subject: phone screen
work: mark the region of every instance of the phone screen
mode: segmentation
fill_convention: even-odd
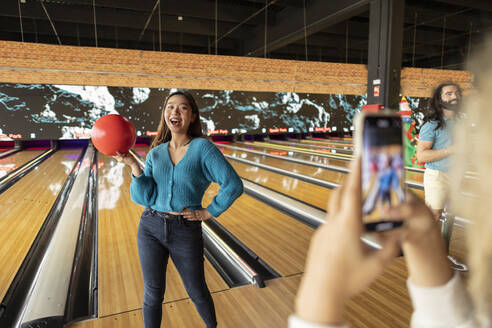
[[[363,221],[367,230],[380,231],[391,229],[401,225],[401,221],[392,221],[390,217],[390,209],[404,201],[405,196],[403,151],[402,140],[402,122],[400,117],[396,116],[365,116],[364,121],[362,140],[362,207]]]

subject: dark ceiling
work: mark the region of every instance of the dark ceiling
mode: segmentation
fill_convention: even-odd
[[[213,54],[305,60],[317,61],[359,63],[367,64],[369,23],[369,0],[174,0],[125,0],[0,0],[0,39],[18,41],[102,47]],[[480,43],[492,28],[492,0],[406,0],[402,66],[407,67],[426,67],[452,69],[463,69],[467,57]]]

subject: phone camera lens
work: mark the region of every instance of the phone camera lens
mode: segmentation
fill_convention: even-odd
[[[382,120],[378,120],[378,127],[381,128],[385,128],[389,127],[389,121],[384,119],[380,119]]]

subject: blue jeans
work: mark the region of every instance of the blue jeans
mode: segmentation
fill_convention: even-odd
[[[162,320],[162,304],[164,296],[166,283],[166,271],[169,255],[174,263],[180,275],[188,294],[205,323],[207,328],[216,327],[217,324],[213,300],[206,284],[204,273],[203,241],[201,225],[201,221],[189,221],[180,216],[176,216],[168,214],[169,218],[165,218],[165,213],[146,208],[141,217],[138,230],[138,248],[144,283],[143,316],[145,328],[159,328]]]

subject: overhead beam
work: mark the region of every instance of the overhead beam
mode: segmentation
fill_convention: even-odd
[[[92,45],[93,42],[82,42],[83,40],[88,41],[93,40],[93,27],[88,24],[79,24],[77,32],[77,27],[70,23],[59,23],[57,27],[61,35],[62,43],[66,44],[65,39],[70,38],[75,39],[79,37],[81,41],[81,45]],[[169,43],[174,43],[177,38],[182,38],[183,45],[187,45],[195,47],[202,47],[207,48],[208,42],[207,36],[202,36],[194,34],[190,34],[177,32],[165,31],[163,38],[164,44]],[[53,32],[48,23],[40,21],[37,22],[35,27],[32,20],[26,20],[24,24],[24,32],[28,38],[29,34],[34,35],[37,33],[38,37],[53,37]],[[139,33],[138,29],[118,28],[118,43],[123,41],[134,42],[136,47]],[[115,32],[114,27],[102,26],[98,26],[98,39],[115,40]],[[5,26],[2,31],[6,32],[19,33],[18,23],[16,26],[14,18],[4,18]],[[235,42],[230,39],[224,39],[219,44],[221,48],[225,48],[232,49],[236,48]],[[157,31],[151,31],[151,33],[146,33],[141,42],[147,42],[152,43],[153,32],[157,38]],[[158,39],[155,40],[157,45]]]
[[[455,62],[459,61],[463,63],[467,62],[464,54],[461,49],[452,47],[447,47],[444,52],[444,56],[443,58],[444,64],[451,58]],[[432,60],[437,62],[436,66],[440,65],[441,57],[442,54],[441,49],[437,49],[433,52],[430,48],[427,53],[415,57],[416,65],[423,61],[430,61]],[[411,63],[411,60],[402,60],[403,64]]]
[[[214,20],[214,3],[205,1],[183,0],[167,0],[165,1],[161,1],[161,11],[170,17],[174,15],[174,19],[181,14],[185,19],[190,18],[196,18]],[[97,10],[105,8],[108,8],[114,11],[122,10],[133,11],[140,15],[144,15],[150,12],[151,6],[154,4],[149,2],[147,8],[142,5],[142,1],[128,0],[120,0],[116,1],[112,0],[97,0],[96,3]],[[239,5],[235,5],[225,2],[220,4],[220,19],[225,22],[236,23],[241,21],[241,17],[250,13],[254,12],[254,8]]]
[[[310,49],[312,50],[309,54],[309,60],[313,60],[316,61],[320,54],[320,49],[322,56],[332,57],[336,57],[340,59],[340,61],[345,61],[345,49],[342,47],[338,47],[335,45],[328,47],[317,47]],[[302,58],[304,59],[304,46],[299,44],[290,44],[287,46],[282,48],[275,51],[271,53],[272,58],[273,57],[279,54],[293,55],[294,54],[302,54]],[[351,57],[360,58],[362,52],[366,58],[368,53],[362,49],[349,49],[348,56]]]
[[[98,21],[98,27],[104,25],[132,28],[141,30],[145,24],[147,16],[143,15],[135,15],[135,13],[130,11],[123,11],[115,15],[114,9],[106,7],[97,9],[97,13],[98,17],[104,17]],[[168,31],[202,35],[208,35],[213,36],[215,32],[213,24],[208,21],[200,19],[191,19],[178,21],[175,16],[163,16],[164,29]],[[92,22],[92,11],[89,6],[86,11],[80,8],[63,5],[56,5],[50,4],[48,8],[51,17],[57,25],[60,22],[86,24]],[[47,20],[38,3],[28,3],[22,5],[22,10],[23,18],[41,20]],[[0,16],[13,17],[18,17],[18,10],[15,2],[10,1],[1,4],[1,9]],[[242,26],[233,36],[237,38],[245,38],[251,34],[251,28],[247,26]],[[221,22],[221,28],[227,29],[235,26],[235,23]],[[155,16],[149,27],[150,30],[157,28],[157,24],[154,24]]]
[[[327,47],[334,46],[345,49],[346,33],[346,23],[340,23],[323,30],[308,37],[309,52],[311,47]],[[349,20],[349,40],[348,44],[350,50],[358,49],[356,50],[364,49],[367,51],[368,46],[369,26],[369,22],[359,21],[360,16],[358,16],[356,21]],[[428,52],[429,48],[436,47],[440,48],[442,36],[442,31],[437,31],[433,29],[424,28],[424,30],[417,30],[416,41],[416,54]],[[467,37],[461,32],[450,32],[446,34],[446,46],[463,47],[464,41]],[[413,29],[404,31],[404,38],[403,51],[409,53],[413,53]],[[292,43],[294,44],[303,45],[305,40],[301,39]]]
[[[207,45],[196,45],[186,44],[180,45],[178,39],[174,38],[164,45],[163,45],[162,51],[198,53],[207,54]],[[158,43],[153,44],[151,40],[142,40],[138,45],[138,49],[136,47],[136,42],[133,40],[122,40],[117,43],[119,49],[146,50],[153,51],[158,51]],[[8,40],[21,41],[19,33],[0,31],[0,40]],[[109,39],[99,38],[98,43],[99,47],[108,48],[116,48],[114,39]],[[54,36],[42,35],[38,37],[38,43],[52,44],[56,45],[57,42]],[[234,55],[236,52],[235,48],[225,47],[220,46],[219,49],[220,53],[226,55]],[[75,37],[65,37],[62,44],[70,46],[77,45],[78,41]],[[84,38],[80,40],[82,46],[93,46],[93,38],[88,39]],[[30,39],[28,34],[25,42],[34,42],[34,38]]]
[[[492,2],[491,2],[487,0],[465,0],[467,1],[459,0],[433,0],[436,1],[444,3],[464,7],[470,7],[476,9],[488,11],[492,11]]]
[[[484,18],[474,16],[468,11],[457,11],[453,12],[449,11],[440,11],[419,7],[407,5],[405,8],[405,30],[412,29],[415,21],[415,14],[417,14],[417,28],[426,27],[432,27],[437,30],[442,29],[443,22],[443,18],[446,17],[446,30],[454,32],[461,32],[468,31],[470,22],[476,22],[480,21],[484,24],[489,26],[492,24],[492,20],[484,20]],[[369,19],[369,14],[364,13],[357,19]]]
[[[309,1],[306,13],[306,19],[307,23],[306,30],[306,34],[310,35],[365,11],[369,8],[369,0],[339,0],[335,1],[317,0]],[[274,51],[288,44],[303,38],[305,34],[303,11],[298,8],[288,8],[278,14],[276,24],[268,27],[267,44],[267,52]],[[264,48],[264,39],[257,36],[264,30],[262,26],[255,31],[250,38],[245,41],[245,55],[250,56],[257,56],[263,54]]]
[[[214,20],[214,2],[187,0],[161,0],[161,11],[174,18],[180,15],[185,18],[196,18],[201,19]],[[149,14],[155,1],[117,0],[119,1],[109,0],[96,0],[96,10],[99,14],[100,10],[104,12],[108,10],[112,11],[113,15],[118,15],[124,12],[144,17]],[[243,17],[257,10],[251,7],[233,3],[224,2],[220,4],[220,20],[224,22],[237,23],[241,21]],[[92,11],[92,1],[86,1],[82,4],[81,2],[66,4],[51,1],[45,3],[48,10],[60,8],[70,9],[71,8],[80,12]],[[28,1],[22,5],[22,11],[32,8],[38,8],[40,4],[36,1]],[[4,6],[11,7],[11,5],[2,3],[0,6],[0,13],[4,12]]]
[[[304,52],[296,53],[280,52],[272,54],[269,58],[276,59],[299,60],[304,60]],[[322,57],[318,56],[313,56],[309,61],[318,61],[336,63],[345,63],[345,55],[343,59],[336,55],[334,56],[322,54]],[[365,56],[361,62],[361,56],[358,54],[352,55],[350,53],[348,59],[350,63],[359,64],[365,64],[367,59]]]
[[[433,29],[437,32],[442,31],[444,16],[446,19],[446,33],[449,34],[469,33],[471,26],[474,29],[481,29],[485,27],[492,26],[492,15],[485,13],[482,15],[478,15],[474,12],[467,10],[458,14],[459,13],[450,13],[430,11],[419,8],[405,8],[405,21],[407,25],[404,30],[413,30],[413,27],[415,19],[415,14],[417,14],[417,28],[420,29],[424,28]]]
[[[372,0],[370,10],[368,57],[368,67],[367,104],[381,104],[386,108],[397,109],[399,102],[402,51],[404,12],[405,4],[404,0]]]
[[[369,21],[365,22],[355,21],[350,20],[349,23],[349,43],[353,45],[355,44],[362,43],[367,47],[369,31]],[[439,29],[435,29],[418,26],[422,30],[417,30],[417,42],[429,44],[439,44],[439,41],[442,37],[442,24]],[[321,36],[328,35],[338,35],[341,37],[345,38],[346,28],[345,22],[329,27],[318,33],[309,36],[308,45],[310,45],[312,38],[321,35]],[[455,36],[461,36],[469,31],[469,25],[466,32],[447,31],[447,37],[450,41],[450,45],[454,44],[457,46],[461,44],[457,42],[454,43]],[[413,29],[408,29],[403,32],[410,36],[408,40],[413,40]],[[303,42],[302,39],[296,42]]]
[[[309,58],[313,57],[315,58],[320,48],[324,51],[332,48],[340,49],[344,54],[346,43],[344,37],[339,35],[332,35],[321,37],[313,35],[308,38],[309,48]],[[415,55],[419,56],[424,55],[430,51],[436,51],[442,49],[435,41],[434,43],[422,44],[418,43],[415,48]],[[363,43],[351,38],[349,44],[349,52],[353,51],[356,52],[364,51],[365,56],[367,56],[367,51],[368,47],[367,42]],[[409,55],[413,54],[413,44],[410,42],[403,42],[403,53]],[[275,51],[280,52],[294,45],[304,48],[303,40],[299,40]],[[462,39],[459,45],[455,47],[463,47]],[[460,40],[456,40],[457,43]]]

